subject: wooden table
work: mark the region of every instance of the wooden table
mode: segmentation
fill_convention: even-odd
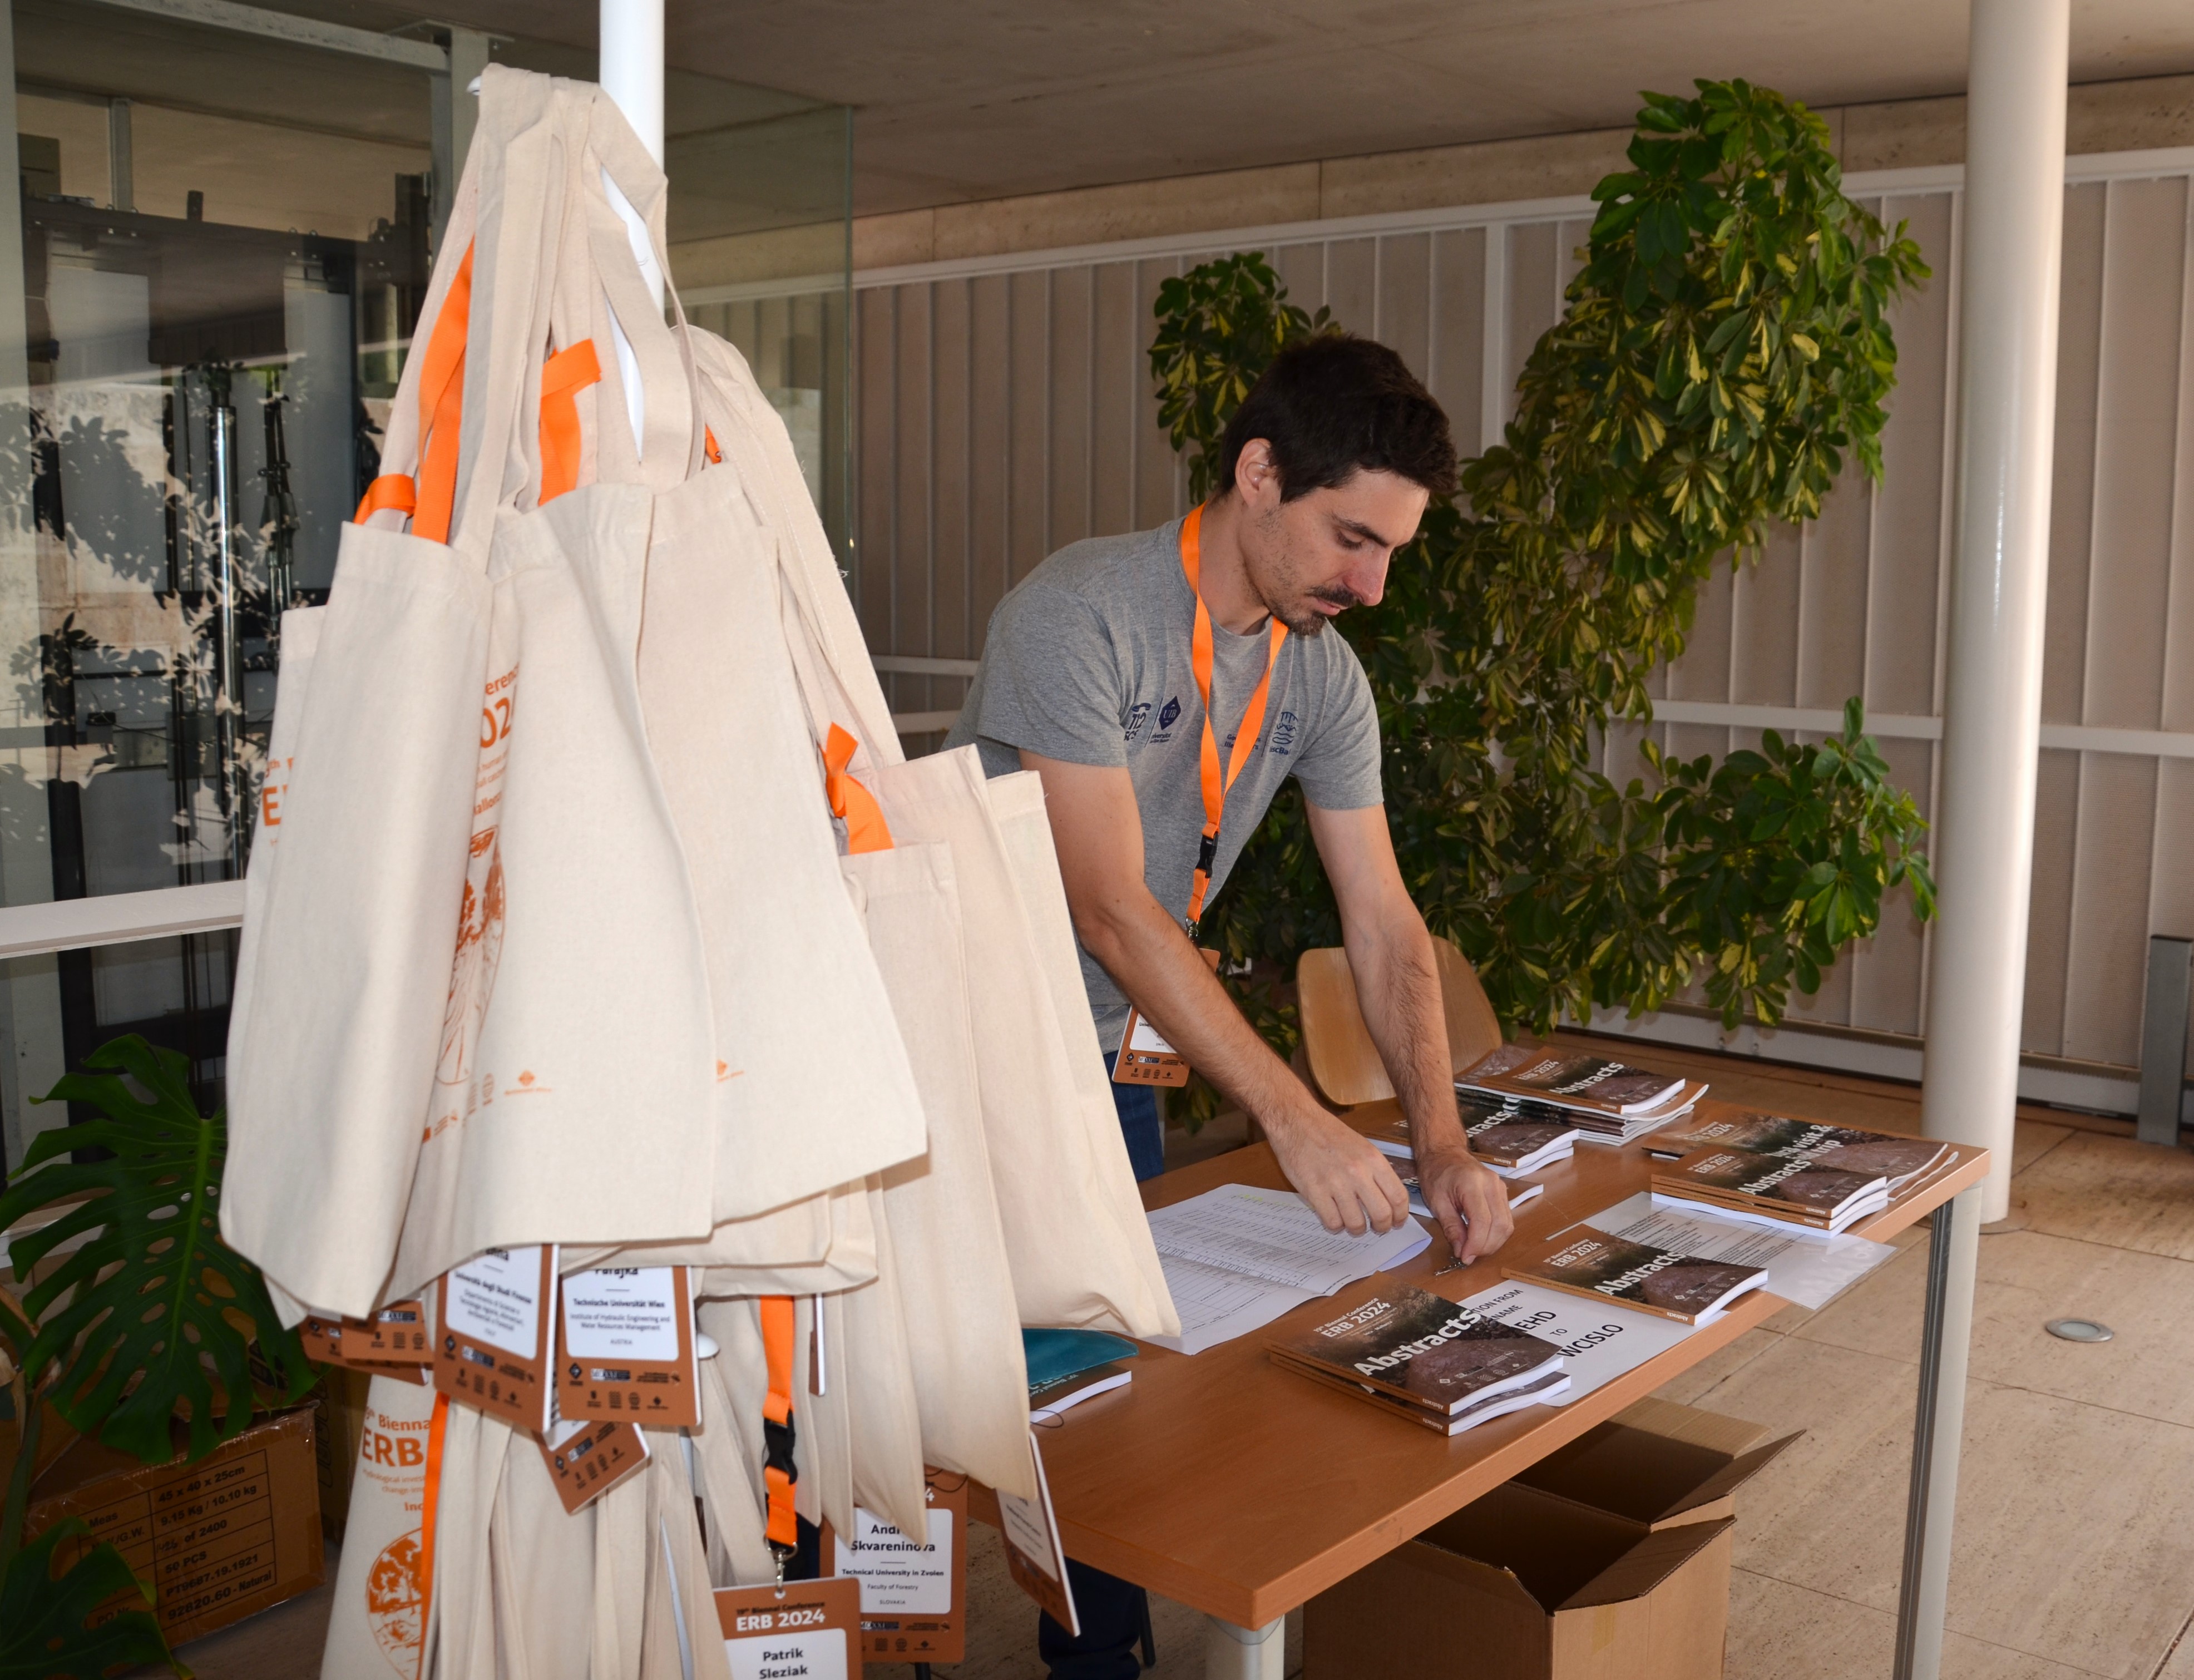
[[[1281,1680],[1284,1614],[1663,1384],[1770,1317],[1787,1303],[1758,1291],[1674,1347],[1567,1406],[1529,1407],[1449,1439],[1272,1366],[1263,1349],[1266,1335],[1300,1333],[1398,1282],[1415,1285],[1459,1301],[1501,1283],[1497,1256],[1435,1279],[1448,1249],[1437,1233],[1429,1249],[1404,1266],[1299,1308],[1267,1327],[1191,1357],[1146,1345],[1130,1385],[1079,1405],[1042,1435],[1044,1465],[1068,1556],[1203,1611],[1210,1620],[1206,1669],[1214,1680]],[[1618,1149],[1580,1142],[1573,1159],[1545,1170],[1546,1194],[1518,1211],[1516,1244],[1535,1241],[1646,1188],[1649,1165],[1641,1143]],[[1286,1188],[1270,1147],[1260,1143],[1164,1175],[1142,1186],[1146,1207],[1162,1207],[1227,1183]],[[1942,1250],[1950,1200],[1985,1177],[1987,1151],[1956,1145],[1955,1164],[1909,1198],[1853,1229],[1880,1240],[1932,1214]],[[1357,1108],[1349,1119],[1366,1132],[1383,1126],[1399,1111],[1389,1102]],[[1931,1274],[1929,1332],[1939,1338],[1938,1286]],[[995,1518],[995,1504],[978,1494],[978,1513]]]

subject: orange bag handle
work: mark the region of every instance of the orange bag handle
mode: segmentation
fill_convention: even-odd
[[[542,481],[537,505],[543,505],[577,486],[582,462],[583,441],[576,399],[578,391],[600,381],[601,369],[592,338],[578,341],[548,359],[543,368],[539,422],[539,435]]]
[[[766,1296],[757,1300],[767,1375],[767,1390],[764,1404],[765,1481],[767,1493],[766,1537],[782,1568],[784,1561],[796,1549],[798,1538],[794,1490],[798,1474],[794,1458],[795,1435],[792,1403],[795,1305],[789,1296]]]
[[[847,772],[859,742],[838,724],[831,724],[824,753],[826,792],[831,814],[847,823],[849,852],[859,854],[893,849],[894,842],[876,800],[859,781]]]
[[[430,1617],[439,1485],[443,1467],[444,1445],[448,1406],[448,1395],[437,1392],[429,1425],[418,1566],[421,1640],[420,1671],[422,1676],[428,1666],[426,1639]]]
[[[413,534],[446,544],[453,511],[474,246],[468,245],[445,299],[425,352],[419,388],[421,457],[416,478],[403,474],[382,475],[370,486],[353,521],[361,523],[376,511],[393,507],[411,514]]]

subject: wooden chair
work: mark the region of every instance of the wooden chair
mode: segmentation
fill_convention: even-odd
[[[1364,1020],[1346,952],[1338,946],[1307,950],[1300,959],[1296,979],[1303,1049],[1315,1087],[1333,1103],[1345,1108],[1393,1098],[1395,1092]],[[1433,938],[1452,1067],[1458,1073],[1480,1060],[1502,1042],[1497,1019],[1469,961],[1451,941]]]

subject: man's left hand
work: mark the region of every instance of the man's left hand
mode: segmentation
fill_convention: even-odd
[[[1454,1256],[1466,1265],[1500,1248],[1513,1233],[1513,1223],[1503,1181],[1462,1148],[1444,1148],[1417,1156],[1416,1163],[1421,1197],[1444,1232]]]

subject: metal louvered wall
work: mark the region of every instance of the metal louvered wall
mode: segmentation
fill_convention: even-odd
[[[1207,256],[1243,248],[1268,251],[1295,300],[1395,346],[1447,408],[1466,454],[1498,429],[1521,361],[1557,313],[1591,206],[1568,199],[1264,229],[857,274],[853,313],[853,549],[849,582],[912,749],[933,744],[960,702],[990,612],[1007,588],[1068,541],[1155,525],[1185,509],[1185,476],[1158,428],[1146,354],[1157,285]],[[2069,1074],[2107,1074],[2137,1064],[2147,935],[2194,935],[2194,363],[2189,354],[2190,152],[2074,158],[2069,170],[2047,676],[2024,1044]],[[1877,487],[1847,478],[1815,526],[1777,534],[1758,561],[1703,589],[1689,651],[1657,681],[1657,732],[1673,751],[1724,753],[1770,727],[1818,732],[1856,693],[1899,778],[1928,808],[1935,775],[1951,498],[1959,171],[1953,167],[1853,177],[1848,189],[1915,234],[1935,274],[1896,318],[1901,369]],[[1796,1014],[1799,1020],[1910,1041],[1922,1033],[1926,935],[1903,909]],[[1632,773],[1635,730],[1609,743],[1611,773]]]

